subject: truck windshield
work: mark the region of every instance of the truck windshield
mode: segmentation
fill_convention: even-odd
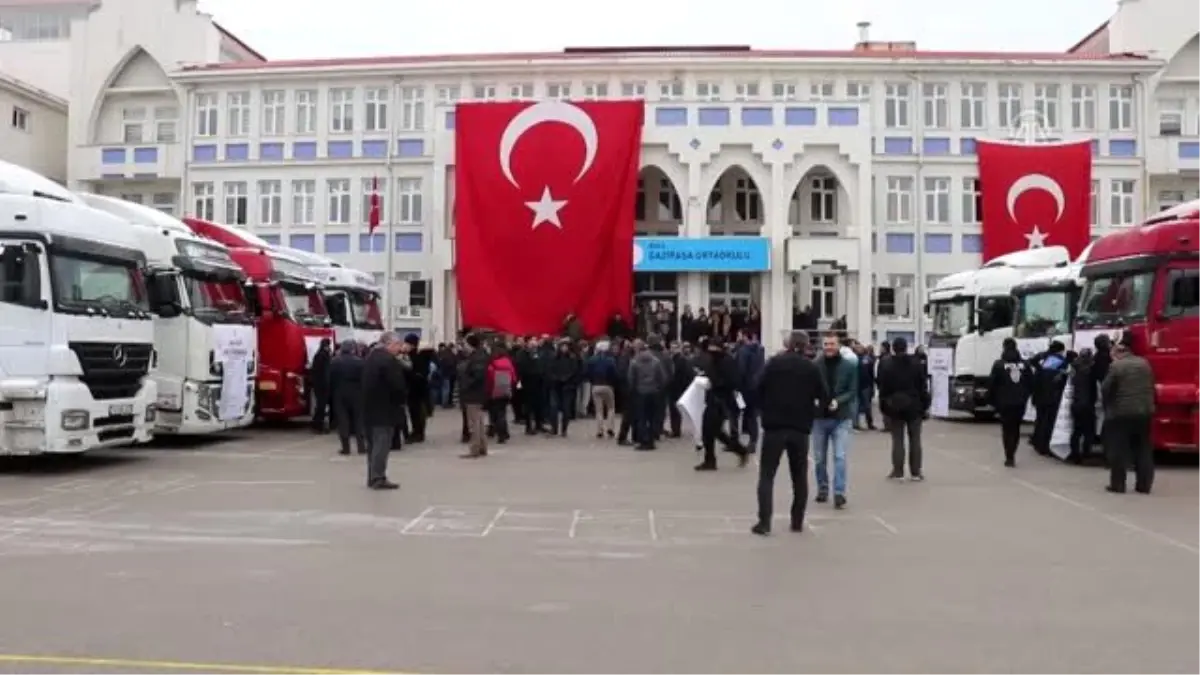
[[[1019,296],[1017,300],[1017,313],[1014,331],[1015,338],[1034,338],[1060,336],[1069,332],[1074,307],[1077,296],[1074,290],[1064,288],[1037,292]]]
[[[183,279],[192,311],[197,315],[217,317],[235,315],[240,317],[246,315],[247,307],[244,292],[240,283],[233,279],[218,281],[211,278],[193,274],[184,274]]]
[[[1078,318],[1080,322],[1089,325],[1119,326],[1145,318],[1148,309],[1155,275],[1155,270],[1123,275],[1087,279],[1085,284]]]
[[[314,323],[323,322],[326,317],[324,305],[319,292],[315,288],[309,289],[305,285],[289,282],[285,282],[279,285],[288,314],[305,323]]]
[[[350,291],[349,296],[351,313],[354,327],[364,329],[379,330],[383,328],[382,320],[378,302],[378,295],[374,293],[361,291]]]
[[[148,297],[141,272],[134,263],[121,263],[87,257],[80,257],[65,253],[56,253],[51,256],[51,270],[53,278],[53,293],[56,306],[67,311],[85,312],[89,310],[100,311],[120,316],[149,311]]]
[[[931,302],[933,318],[933,335],[939,337],[960,337],[970,333],[973,327],[974,307],[972,298],[962,297],[951,300]]]

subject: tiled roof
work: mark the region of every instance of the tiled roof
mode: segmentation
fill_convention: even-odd
[[[565,50],[558,52],[424,55],[275,60],[264,62],[237,62],[198,64],[185,67],[189,71],[222,71],[263,69],[332,68],[417,65],[422,64],[484,62],[498,63],[513,62],[586,60],[601,57],[697,57],[763,59],[859,59],[995,61],[1048,61],[1081,62],[1144,60],[1145,56],[1130,54],[1078,54],[1059,52],[1026,52],[845,49],[841,50],[758,50],[746,48],[703,48],[665,47],[655,48]]]

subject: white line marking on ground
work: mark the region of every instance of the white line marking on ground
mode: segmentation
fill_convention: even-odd
[[[658,541],[659,537],[658,535],[655,511],[651,509],[647,511],[648,519],[648,524],[651,540]]]
[[[572,539],[576,539],[577,530],[581,516],[581,511],[577,509],[573,511],[571,523],[568,532],[568,538]]]
[[[480,535],[480,537],[485,537],[493,531],[497,524],[504,515],[507,510],[507,507],[500,507],[494,516]]]
[[[883,518],[877,514],[873,514],[872,517],[880,526],[887,530],[890,534],[895,535],[899,534],[899,532],[896,528]]]
[[[429,506],[419,513],[417,517],[411,521],[401,529],[400,534],[409,534],[416,525],[420,522],[437,507],[433,506]]]
[[[1027,480],[1011,476],[1005,476],[1007,480],[1030,491],[1071,506],[1079,510],[1092,513],[1115,525],[1151,538],[1169,546],[1180,549],[1195,555],[1200,555],[1200,549],[1170,536],[1136,524],[1118,516],[1112,515],[1092,505],[1078,501],[1048,488],[1038,485]],[[1001,475],[991,467],[958,456],[951,452],[936,448],[932,448],[935,452],[956,462],[971,466],[989,475]]]

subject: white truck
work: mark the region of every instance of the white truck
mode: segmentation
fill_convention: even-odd
[[[52,181],[19,166],[0,162],[0,456],[81,452],[148,441],[152,436],[156,415],[157,386],[151,376],[156,364],[153,321],[143,274],[146,258],[136,237],[122,220],[88,207],[78,197]]]
[[[1070,350],[1073,344],[1073,326],[1082,289],[1081,271],[1090,250],[1090,245],[1073,263],[1031,275],[1012,289],[1015,302],[1014,328],[1013,333],[1023,357],[1028,358],[1046,350],[1052,340],[1060,341]]]
[[[245,291],[246,273],[233,260],[224,245],[196,236],[186,224],[153,208],[107,196],[84,194],[78,196],[90,206],[127,221],[148,261],[147,277],[154,323],[154,343],[161,362],[153,376],[158,388],[156,434],[202,435],[250,425],[254,419],[253,401],[258,357],[254,313],[248,305]]]
[[[930,361],[934,361],[933,350],[953,350],[949,388],[949,410],[973,415],[978,418],[990,418],[994,413],[989,402],[991,366],[1000,355],[1003,339],[1012,336],[1015,304],[1012,292],[1016,286],[1033,274],[1067,266],[1071,260],[1065,247],[1047,247],[1011,253],[991,260],[980,269],[953,274],[941,280],[930,292],[929,301],[934,326],[930,338]]]
[[[379,340],[383,332],[383,320],[379,305],[380,299],[380,289],[370,274],[344,267],[339,263],[312,253],[286,247],[274,247],[279,251],[301,260],[320,281],[326,305],[338,343],[352,339],[360,343],[371,344]]]

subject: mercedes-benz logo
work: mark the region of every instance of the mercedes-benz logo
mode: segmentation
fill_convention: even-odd
[[[112,351],[112,357],[114,362],[119,366],[124,367],[127,363],[127,356],[122,345],[116,345]]]

